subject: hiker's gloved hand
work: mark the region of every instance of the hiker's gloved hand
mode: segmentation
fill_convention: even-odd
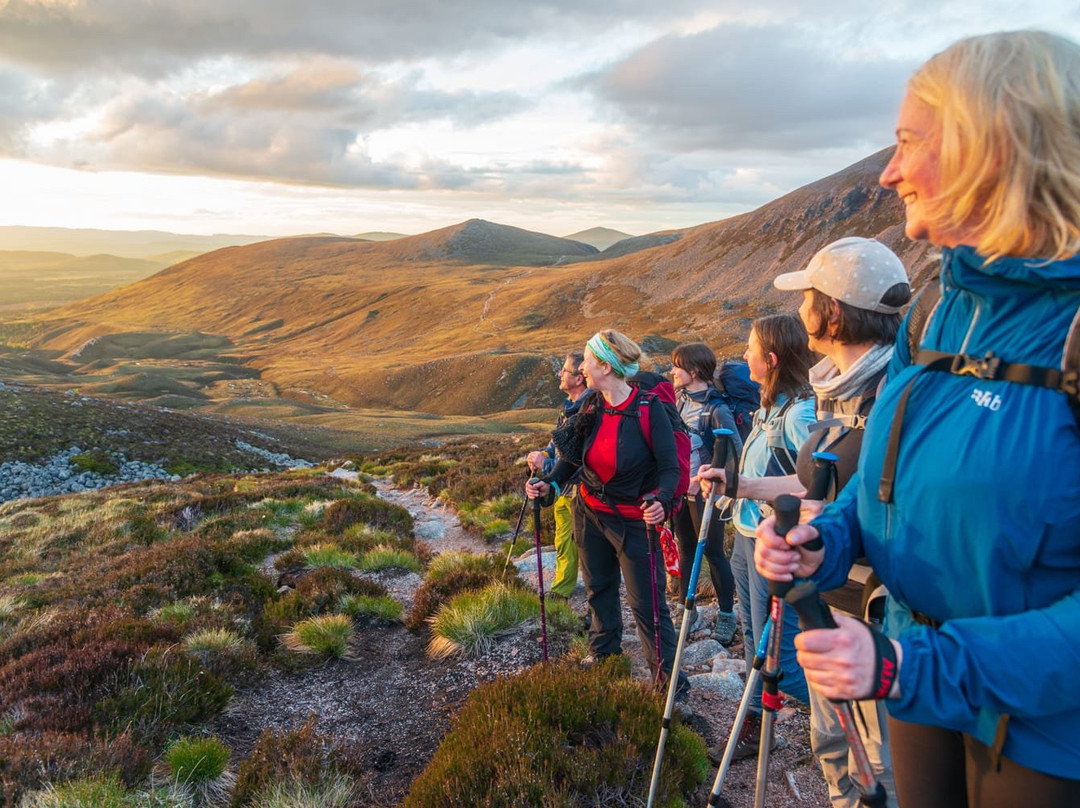
[[[802,631],[795,638],[798,661],[804,672],[806,680],[827,698],[838,700],[855,700],[867,698],[877,685],[876,679],[878,659],[872,629],[860,620],[834,612],[837,628]],[[897,670],[889,696],[899,696],[899,668],[902,663],[902,648],[898,642],[889,639],[896,655]]]
[[[794,578],[808,578],[819,568],[824,558],[824,548],[815,551],[799,546],[820,536],[818,530],[807,524],[800,524],[791,528],[784,537],[775,533],[775,516],[770,516],[761,522],[755,531],[754,554],[755,565],[759,573],[768,580],[790,581]]]
[[[647,507],[643,506],[642,510],[644,521],[649,525],[657,525],[662,523],[666,517],[666,513],[663,504],[658,500],[653,500]]]

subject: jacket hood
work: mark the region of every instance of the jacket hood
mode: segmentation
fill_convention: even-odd
[[[954,271],[959,273],[955,279],[964,286],[964,277],[968,269],[990,277],[999,278],[1013,282],[1070,291],[1080,291],[1080,256],[1054,261],[1040,259],[1004,257],[988,263],[973,247],[963,245],[942,250],[944,264],[952,264]]]

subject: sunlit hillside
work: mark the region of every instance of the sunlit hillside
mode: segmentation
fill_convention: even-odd
[[[115,373],[130,378],[171,360],[231,363],[282,397],[322,398],[356,407],[392,407],[436,413],[486,413],[524,407],[550,406],[558,400],[551,369],[560,354],[603,326],[625,330],[661,357],[678,341],[704,338],[722,354],[740,353],[750,321],[764,312],[796,308],[797,300],[770,287],[775,274],[802,268],[818,247],[847,234],[874,236],[895,248],[918,278],[927,266],[926,251],[903,237],[901,203],[875,183],[888,152],[884,152],[745,215],[664,235],[664,243],[607,260],[588,245],[477,220],[421,235],[380,242],[326,236],[276,240],[218,250],[177,265],[137,283],[50,314],[40,328],[34,344],[82,375],[92,370],[102,382]],[[160,333],[199,333],[203,348],[186,347],[182,356],[141,351],[139,345],[161,345]],[[198,388],[192,373],[182,383]]]

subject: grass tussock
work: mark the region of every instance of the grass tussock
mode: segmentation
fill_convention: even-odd
[[[282,636],[282,641],[287,650],[308,654],[327,659],[340,658],[346,655],[349,643],[354,634],[352,619],[342,613],[313,617],[302,621],[294,626],[292,630]]]
[[[417,631],[424,627],[441,606],[457,595],[463,592],[482,589],[494,582],[517,584],[520,580],[516,568],[505,564],[491,555],[482,555],[463,553],[446,553],[438,556],[430,562],[424,581],[416,593],[413,605],[405,621],[406,627],[413,631]]]
[[[368,572],[376,572],[388,570],[395,570],[419,573],[421,569],[420,560],[413,554],[407,551],[384,545],[380,545],[365,553],[359,562],[359,569]]]
[[[582,805],[643,805],[647,794],[662,708],[661,696],[630,679],[626,660],[615,659],[587,670],[571,663],[536,666],[517,677],[483,685],[471,694],[426,770],[414,781],[402,808],[419,808],[434,805],[542,805],[546,808],[576,808]],[[659,787],[659,806],[686,806],[685,800],[705,778],[709,768],[703,741],[695,732],[676,721],[669,737]]]
[[[538,623],[540,615],[539,597],[531,591],[495,582],[480,591],[468,591],[456,596],[431,618],[431,639],[428,646],[428,652],[434,659],[453,655],[480,656],[488,653],[500,635],[532,623]],[[545,607],[548,630],[574,631],[577,627],[577,619],[565,603],[552,602]]]

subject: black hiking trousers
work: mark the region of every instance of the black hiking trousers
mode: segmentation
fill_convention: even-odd
[[[648,546],[645,523],[640,520],[625,519],[619,515],[595,512],[579,496],[574,503],[574,536],[579,548],[579,559],[591,614],[589,644],[591,653],[597,657],[622,653],[622,609],[620,599],[620,577],[625,582],[627,598],[634,617],[645,660],[655,677],[657,659],[653,626],[653,608]],[[663,589],[666,581],[661,552],[658,547],[655,554],[655,570],[658,592],[663,682],[669,680],[675,653],[677,637]],[[680,671],[680,690],[689,686],[689,679]]]
[[[717,598],[719,611],[734,612],[735,585],[729,559],[725,551],[724,522],[720,517],[720,508],[715,508],[709,525],[703,557],[709,562],[709,573]],[[675,532],[678,542],[679,553],[681,602],[685,602],[693,563],[695,556],[705,504],[704,497],[698,496],[693,498],[687,497],[675,518]]]
[[[932,726],[901,721],[889,716],[888,727],[897,796],[900,808],[1015,808],[1026,806],[1041,808],[1075,808],[1080,805],[1080,780],[1070,780],[1035,771],[1002,756],[999,767],[994,765],[990,748],[967,734]]]

